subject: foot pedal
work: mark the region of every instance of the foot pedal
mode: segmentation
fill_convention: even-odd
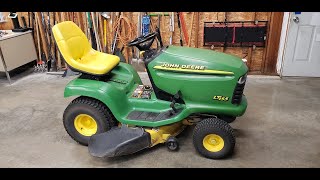
[[[132,154],[143,149],[150,147],[151,141],[150,134],[146,132],[141,128],[129,128],[125,126],[116,127],[104,133],[99,134],[91,136],[88,144],[89,152],[92,156],[99,157],[112,157],[125,155]]]

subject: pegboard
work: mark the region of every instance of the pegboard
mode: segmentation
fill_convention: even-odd
[[[265,47],[265,45],[267,30],[268,21],[245,21],[239,22],[234,21],[232,22],[204,22],[204,34],[203,38],[204,46],[211,46],[236,47],[249,47],[253,46],[260,47]]]

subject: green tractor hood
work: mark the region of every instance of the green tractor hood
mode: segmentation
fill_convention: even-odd
[[[195,48],[184,47],[176,46],[170,46],[164,50],[159,59],[158,63],[166,63],[170,62],[169,59],[174,59],[174,62],[170,63],[183,64],[196,64],[201,65],[209,69],[220,71],[230,72],[230,76],[232,73],[237,76],[241,76],[248,71],[247,67],[242,60],[242,59],[236,56],[218,52],[211,50]]]

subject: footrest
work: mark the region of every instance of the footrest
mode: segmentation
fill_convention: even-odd
[[[88,144],[89,152],[92,156],[99,157],[112,157],[126,155],[131,154],[146,148],[150,147],[151,140],[150,138],[150,134],[146,132],[141,128],[129,128],[125,126],[116,127],[104,133],[99,134],[91,136]]]

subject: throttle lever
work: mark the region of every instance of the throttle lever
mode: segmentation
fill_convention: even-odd
[[[179,90],[173,97],[173,99],[170,105],[171,108],[173,109],[174,113],[177,113],[177,110],[174,105],[175,105],[176,101],[180,99],[181,97],[181,91]]]
[[[177,113],[177,109],[175,108],[175,104],[176,102],[174,98],[170,105],[171,108],[173,109],[174,113]]]

